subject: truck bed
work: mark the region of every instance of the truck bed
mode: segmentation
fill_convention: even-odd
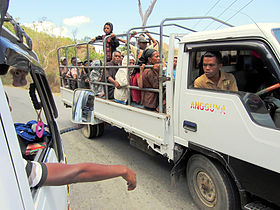
[[[64,87],[60,87],[61,97],[64,104],[66,106],[72,107],[73,99],[73,95],[74,91],[70,89]]]
[[[167,137],[166,133],[168,128],[169,118],[167,114],[154,112],[139,108],[128,105],[124,105],[113,101],[107,100],[100,98],[95,98],[94,107],[94,117],[104,121],[112,125],[120,128],[124,128],[127,132],[132,133],[154,143],[154,144],[163,146],[167,144]]]

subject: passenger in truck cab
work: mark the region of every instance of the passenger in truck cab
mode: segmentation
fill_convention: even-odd
[[[54,186],[65,185],[73,183],[88,182],[100,181],[117,177],[122,177],[127,183],[128,190],[134,190],[136,186],[136,173],[131,169],[125,166],[121,165],[108,165],[92,163],[65,164],[63,163],[46,163],[34,161],[26,160],[22,158],[24,164],[30,187],[50,186]],[[10,67],[4,64],[0,64],[0,75],[5,75]],[[17,86],[23,86],[27,84],[24,82],[20,82],[14,81],[13,84],[17,84]],[[23,72],[21,81],[26,81],[27,72]],[[7,101],[9,106],[9,100],[7,94],[6,96],[8,98],[1,99],[1,101]]]
[[[107,62],[111,61],[113,52],[117,50],[115,49],[119,46],[119,42],[115,35],[114,33],[113,35],[113,24],[109,22],[105,23],[105,24],[103,29],[105,33],[105,35],[97,36],[92,39],[91,38],[91,42],[95,42],[97,40],[104,40],[106,36],[110,36],[109,35],[111,36],[106,39],[106,60]]]
[[[223,72],[221,72],[222,66],[222,57],[220,52],[218,51],[207,51],[203,56],[202,63],[204,74],[197,78],[194,82],[194,87],[197,88],[203,88],[208,89],[221,90],[238,91],[238,90],[235,78],[232,74]]]

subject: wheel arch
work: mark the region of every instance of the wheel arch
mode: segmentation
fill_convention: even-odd
[[[228,175],[230,179],[234,185],[238,193],[240,201],[241,206],[244,206],[247,202],[247,196],[245,191],[242,187],[235,174],[233,170],[230,166],[228,162],[228,155],[224,154],[221,153],[217,151],[198,144],[193,142],[189,142],[188,144],[188,148],[185,148],[185,151],[178,161],[175,164],[171,171],[171,177],[180,172],[184,173],[185,170],[188,162],[191,156],[195,154],[200,154],[215,162],[216,163],[220,164]]]

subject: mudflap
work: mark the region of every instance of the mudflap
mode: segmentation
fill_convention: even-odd
[[[159,155],[159,154],[151,149],[145,140],[142,139],[142,138],[131,133],[128,134],[128,138],[130,141],[130,145],[131,145],[136,148],[150,155],[150,156],[154,156],[155,157]]]
[[[186,169],[188,153],[189,152],[187,148],[181,157],[175,162],[175,163],[172,169],[171,170],[170,174],[171,186],[174,187],[176,186],[176,181],[177,183],[182,175],[185,176],[186,171],[185,169]]]

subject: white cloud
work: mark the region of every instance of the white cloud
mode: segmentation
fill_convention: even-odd
[[[49,21],[39,21],[41,22],[25,23],[23,25],[32,29],[38,32],[44,32],[46,33],[57,37],[58,36],[62,36],[64,37],[68,35],[68,29],[65,27],[64,26],[60,27],[57,26],[53,23]]]
[[[80,25],[84,23],[88,23],[90,22],[90,18],[89,17],[81,16],[74,16],[76,17],[66,18],[64,19],[63,22],[65,25],[72,26],[76,26]]]

